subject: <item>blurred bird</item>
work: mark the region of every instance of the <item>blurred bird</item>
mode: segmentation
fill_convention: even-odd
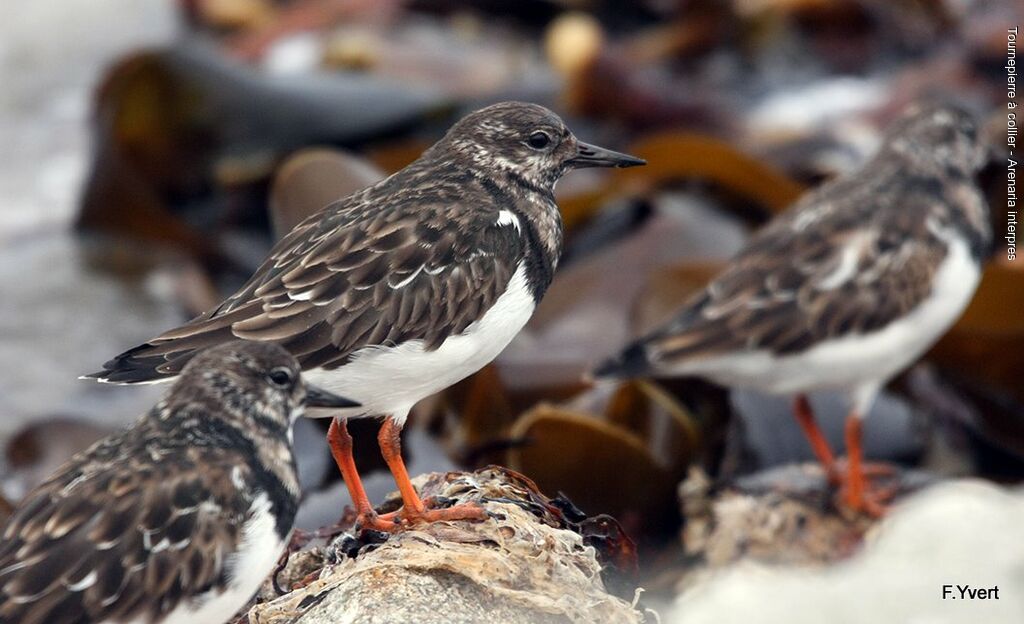
[[[470,375],[492,360],[524,326],[550,283],[561,252],[563,225],[552,193],[556,182],[569,170],[586,167],[625,167],[645,164],[639,159],[578,141],[558,116],[539,105],[506,101],[467,115],[415,162],[385,180],[334,203],[299,224],[273,248],[269,258],[240,290],[209,312],[111,360],[93,377],[116,383],[148,382],[174,376],[199,348],[234,338],[278,342],[297,357],[308,379],[361,402],[361,408],[342,411],[331,423],[328,438],[363,527],[386,530],[396,529],[395,519],[408,523],[446,519],[483,519],[479,505],[429,510],[411,484],[400,453],[399,433],[413,404]],[[386,415],[378,437],[381,448],[405,504],[398,516],[376,517],[355,469],[345,418]]]
[[[283,349],[274,344],[233,342],[201,353],[184,369],[178,382],[157,405],[130,428],[104,440],[72,458],[60,471],[24,498],[0,534],[0,622],[24,624],[80,624],[106,622],[146,622],[154,624],[224,623],[250,600],[282,554],[293,522],[300,494],[291,442],[292,424],[307,404],[326,407],[353,407],[351,401],[303,385],[297,361]]]
[[[727,386],[749,387],[770,393],[795,395],[794,413],[833,483],[843,485],[843,498],[850,507],[877,515],[883,511],[881,492],[870,491],[866,482],[861,447],[861,424],[882,385],[921,356],[959,317],[974,294],[991,241],[988,208],[974,178],[986,157],[971,116],[953,107],[930,105],[913,108],[892,124],[878,153],[857,172],[824,184],[755,234],[724,271],[690,299],[670,323],[648,334],[596,369],[595,376],[699,376]],[[805,393],[825,389],[841,390],[848,398],[850,410],[845,429],[848,471],[842,476],[830,447],[817,426]]]

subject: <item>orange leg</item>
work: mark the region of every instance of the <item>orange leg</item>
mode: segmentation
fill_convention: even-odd
[[[822,432],[817,424],[812,408],[805,394],[799,394],[794,400],[793,410],[796,418],[810,444],[815,455],[826,472],[829,482],[835,485],[841,481],[841,477],[836,465],[835,456]]]
[[[485,511],[480,505],[469,503],[442,509],[432,509],[428,510],[420,498],[410,480],[401,455],[400,440],[400,427],[390,418],[385,418],[380,430],[378,438],[382,454],[394,477],[403,501],[403,508],[399,513],[402,522],[406,524],[447,520],[483,520],[488,517]]]
[[[345,421],[333,417],[328,432],[328,442],[337,465],[341,472],[357,512],[357,526],[381,531],[390,531],[396,528],[396,523],[386,516],[379,516],[374,510],[365,492],[355,464],[352,451],[353,447],[353,440],[347,430]]]
[[[866,487],[866,479],[862,470],[863,451],[861,442],[862,436],[862,425],[858,416],[853,414],[847,418],[845,430],[848,464],[848,472],[845,495],[845,502],[854,509],[860,509],[864,503],[864,494]]]
[[[862,435],[862,426],[861,419],[857,413],[851,413],[846,419],[845,433],[848,462],[848,470],[843,489],[843,501],[852,509],[865,512],[872,516],[879,517],[885,514],[886,508],[882,501],[892,496],[894,492],[882,490],[873,490],[868,482],[863,458]]]

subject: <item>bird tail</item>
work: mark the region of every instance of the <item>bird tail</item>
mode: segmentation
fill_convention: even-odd
[[[177,328],[170,330],[143,344],[124,352],[105,363],[102,370],[82,377],[107,383],[126,384],[159,383],[176,377],[195,354],[207,348],[237,339],[233,334],[231,328],[232,323],[247,316],[251,310],[245,306],[215,316],[217,311],[209,312]]]
[[[591,376],[595,378],[624,378],[640,376],[650,374],[652,367],[652,363],[649,357],[648,352],[643,342],[636,342],[628,347],[616,356],[604,361],[591,372]]]
[[[188,351],[168,354],[157,345],[146,343],[123,353],[104,363],[103,370],[82,376],[81,379],[94,379],[102,383],[121,384],[142,384],[159,383],[173,379],[196,352]]]

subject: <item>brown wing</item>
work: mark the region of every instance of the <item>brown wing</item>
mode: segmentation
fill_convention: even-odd
[[[910,182],[901,179],[903,192],[886,194],[877,187],[857,180],[843,180],[807,197],[789,212],[753,236],[748,244],[704,290],[692,297],[672,321],[643,338],[597,370],[597,375],[624,375],[656,372],[689,359],[745,351],[763,350],[776,354],[800,353],[821,340],[875,331],[919,305],[931,293],[933,275],[946,253],[946,245],[935,232],[934,193],[918,193]],[[898,210],[879,209],[879,199],[900,204]]]
[[[0,622],[27,624],[55,624],[126,620],[170,612],[183,597],[219,587],[226,583],[225,566],[228,553],[237,542],[249,506],[225,487],[231,484],[229,463],[198,470],[183,457],[161,462],[115,457],[116,443],[105,443],[91,449],[86,457],[81,456],[23,501],[0,535]],[[244,479],[249,470],[241,465],[237,477]]]
[[[821,340],[875,331],[919,305],[931,290],[933,272],[945,255],[945,248],[936,241],[906,241],[886,250],[885,233],[878,230],[838,234],[830,240],[816,240],[783,259],[763,254],[751,254],[713,281],[678,319],[650,343],[664,359],[748,350],[766,350],[775,354],[799,353]]]
[[[367,207],[357,204],[346,210],[330,210],[306,220],[276,246],[270,257],[245,286],[216,309],[106,363],[105,370],[92,376],[115,382],[137,382],[175,375],[197,350],[235,338],[279,342],[298,358],[304,369],[341,366],[355,350],[372,345],[395,344],[416,339],[435,349],[450,335],[460,333],[494,304],[511,278],[525,251],[517,228],[497,223],[497,211],[491,214],[460,208],[457,195],[430,197],[403,197],[401,205],[381,207],[368,216]]]

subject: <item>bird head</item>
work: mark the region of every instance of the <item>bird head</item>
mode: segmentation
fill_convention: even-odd
[[[334,408],[357,407],[357,403],[304,383],[301,377],[301,368],[295,358],[283,348],[275,343],[235,341],[208,349],[192,359],[182,372],[178,381],[165,402],[174,403],[176,399],[204,399],[218,407],[224,416],[245,420],[251,418],[256,426],[265,425],[274,428],[288,427],[303,414],[306,406]]]
[[[932,173],[941,174],[954,171],[971,176],[981,169],[988,157],[988,148],[980,138],[976,120],[970,113],[956,106],[945,103],[922,102],[912,106],[895,121],[886,133],[888,148],[932,169]]]
[[[449,154],[486,172],[502,172],[544,189],[550,189],[559,178],[570,169],[589,167],[628,167],[646,164],[645,160],[579,141],[555,113],[539,105],[520,102],[503,102],[475,111],[456,123],[434,148],[434,156]]]

